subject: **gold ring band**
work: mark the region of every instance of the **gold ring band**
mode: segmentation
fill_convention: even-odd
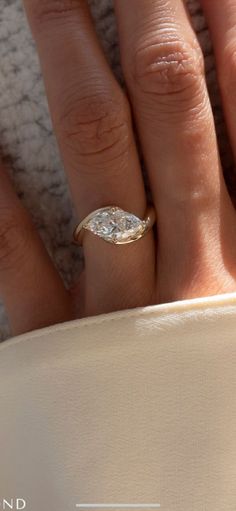
[[[77,244],[82,245],[84,233],[87,230],[100,237],[105,241],[114,244],[126,244],[136,241],[144,236],[153,226],[156,220],[156,215],[154,207],[151,205],[147,207],[146,213],[144,219],[141,219],[135,215],[116,206],[112,205],[97,209],[92,212],[83,219],[74,230],[74,240]]]

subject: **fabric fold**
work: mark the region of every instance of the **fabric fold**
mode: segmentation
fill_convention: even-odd
[[[46,328],[5,341],[0,347],[0,440],[1,444],[0,485],[0,499],[25,499],[25,509],[59,511],[79,509],[78,505],[112,504],[118,511],[125,505],[137,508],[145,504],[149,510],[152,504],[168,511],[232,511],[236,504],[236,292],[223,295],[186,300],[107,314],[78,320]]]

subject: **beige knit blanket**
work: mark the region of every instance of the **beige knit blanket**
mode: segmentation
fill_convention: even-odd
[[[0,147],[5,157],[12,165],[12,175],[17,191],[30,211],[37,227],[56,265],[67,283],[71,282],[80,270],[82,263],[82,255],[77,248],[71,244],[71,236],[75,219],[62,164],[50,120],[37,54],[22,6],[22,0],[1,0],[0,13]],[[189,0],[188,5],[197,34],[205,56],[206,74],[215,117],[226,181],[232,194],[236,188],[232,159],[225,131],[218,91],[211,43],[205,20],[197,0]],[[98,33],[115,74],[122,84],[122,74],[119,62],[119,53],[115,20],[111,0],[90,0],[91,9],[94,17]],[[4,310],[0,306],[0,339],[5,339],[9,332]]]

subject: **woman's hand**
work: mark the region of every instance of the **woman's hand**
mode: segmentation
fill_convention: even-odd
[[[96,37],[91,17],[85,0],[24,0],[25,7],[38,49],[52,118],[79,221],[92,211],[103,206],[114,204],[143,218],[147,204],[143,179],[132,127],[131,110],[137,128],[149,178],[157,219],[157,239],[152,230],[137,242],[121,246],[114,246],[86,231],[84,238],[85,268],[73,290],[66,290],[27,214],[13,190],[3,169],[1,173],[0,202],[1,206],[0,229],[0,289],[9,314],[13,334],[74,318],[158,303],[236,291],[236,215],[224,181],[219,158],[213,117],[204,76],[203,57],[182,0],[114,0],[120,38],[121,61],[129,95],[129,101],[113,76]],[[201,0],[208,16],[215,44],[221,89],[232,146],[236,158],[236,35],[236,1],[213,2],[209,0]]]

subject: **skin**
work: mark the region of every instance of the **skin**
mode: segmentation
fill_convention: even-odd
[[[203,57],[182,0],[128,0],[114,0],[120,41],[121,61],[126,83],[127,95],[120,87],[110,69],[97,38],[86,0],[24,0],[24,5],[38,50],[52,119],[79,222],[93,210],[113,203],[143,218],[147,203],[141,168],[132,127],[135,122],[147,170],[157,217],[156,236],[153,230],[137,242],[121,246],[112,246],[87,231],[84,237],[85,268],[72,290],[65,288],[36,231],[28,214],[14,192],[4,167],[0,167],[0,291],[8,312],[13,335],[70,319],[135,307],[236,291],[236,214],[225,184],[218,152],[214,121],[205,81]],[[219,80],[232,149],[236,158],[236,57],[236,0],[217,2],[202,0],[202,5],[208,18],[215,48]]]

